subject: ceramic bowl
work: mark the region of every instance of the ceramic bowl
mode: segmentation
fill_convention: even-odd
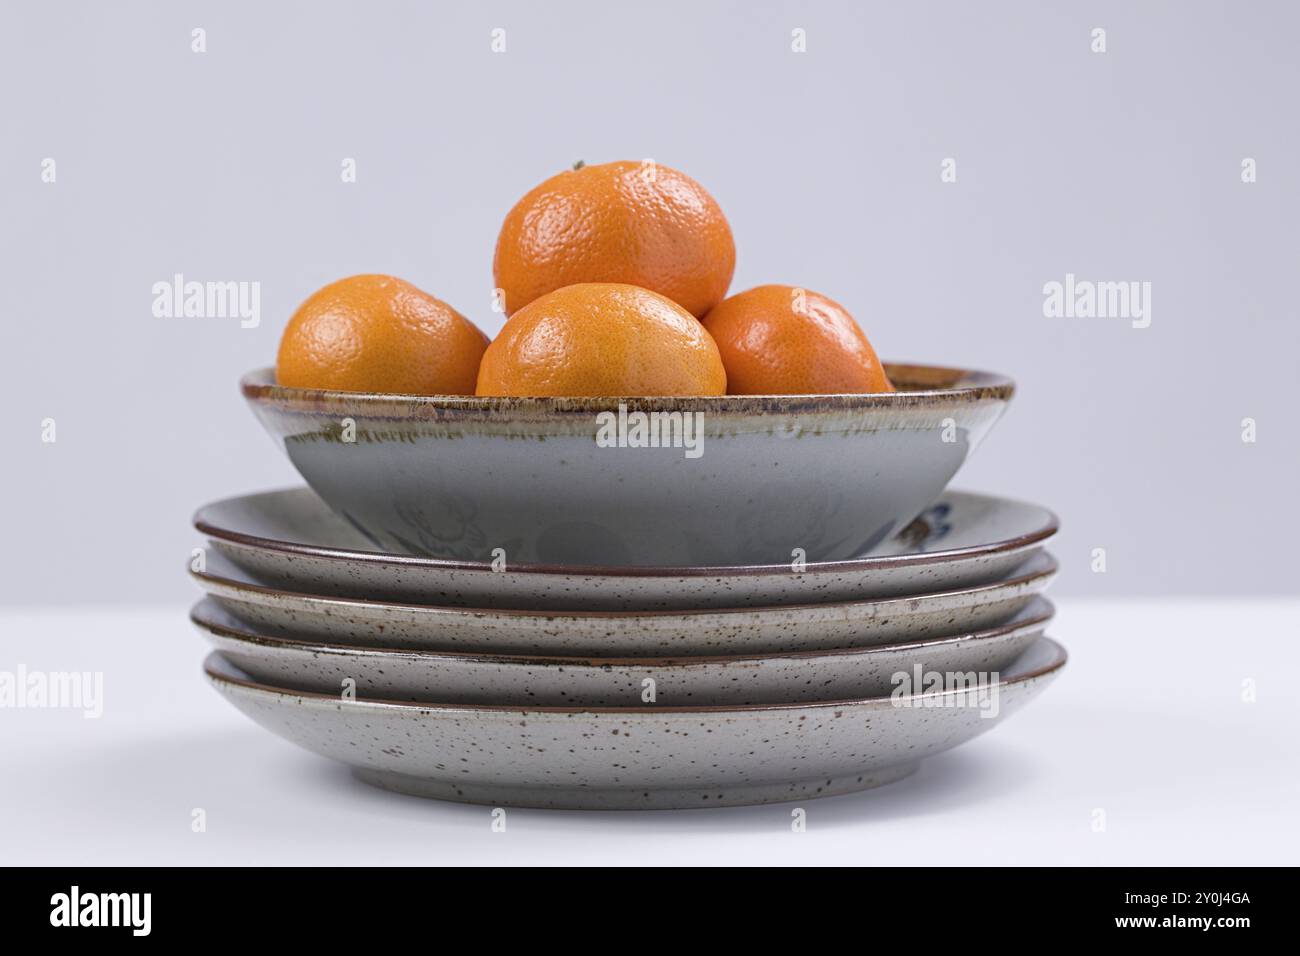
[[[1002,413],[1014,390],[1011,380],[997,374],[897,363],[886,367],[899,392],[863,395],[565,399],[409,396],[310,390],[277,386],[269,368],[244,377],[242,391],[261,421],[312,488],[381,550],[465,561],[622,566],[789,564],[796,555],[811,561],[843,560],[867,552],[899,531],[932,503]]]
[[[1008,624],[994,629],[917,642],[861,648],[738,657],[620,658],[545,657],[399,650],[323,643],[275,636],[238,621],[208,598],[196,604],[190,619],[217,651],[256,680],[286,688],[336,694],[349,685],[359,697],[443,703],[619,707],[653,703],[664,706],[783,703],[834,700],[891,693],[896,676],[920,665],[925,671],[997,672],[1015,660],[1047,627],[1054,610],[1045,598],[1037,598]]]
[[[287,690],[255,681],[213,651],[204,667],[214,686],[241,711],[265,728],[313,752],[349,764],[360,779],[379,786],[428,797],[501,806],[585,809],[655,809],[694,808],[804,800],[866,789],[905,777],[922,759],[961,744],[993,726],[1034,698],[1066,663],[1064,648],[1042,637],[995,679],[987,674],[981,692],[962,691],[939,674],[939,690],[811,704],[703,707],[566,708],[421,704],[359,699]]]
[[[644,610],[751,606],[874,598],[955,589],[997,580],[1031,557],[1058,528],[1057,518],[1043,507],[994,496],[947,490],[899,535],[888,540],[867,556],[836,562],[811,562],[794,574],[791,565],[637,569],[505,564],[505,574],[494,571],[491,562],[461,562],[381,552],[307,487],[230,498],[204,506],[195,514],[194,525],[220,552],[263,584],[320,595],[460,606],[539,609]]]
[[[642,612],[550,611],[442,607],[324,597],[261,586],[217,555],[211,555],[207,568],[190,574],[226,610],[238,618],[287,637],[315,636],[329,643],[483,653],[629,657],[723,656],[858,647],[944,636],[999,626],[1021,610],[1055,578],[1057,563],[1044,551],[1003,581],[959,590],[875,600],[748,608]]]

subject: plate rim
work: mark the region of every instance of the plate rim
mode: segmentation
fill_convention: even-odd
[[[624,667],[653,667],[666,668],[696,665],[739,665],[770,661],[852,657],[955,645],[1009,636],[1033,628],[1045,630],[1056,617],[1056,605],[1040,592],[1014,617],[1019,618],[1037,604],[1043,606],[1032,616],[973,631],[964,631],[944,636],[863,646],[731,655],[687,655],[656,657],[599,657],[584,655],[523,654],[436,650],[428,648],[344,644],[316,639],[299,639],[276,634],[262,634],[206,619],[202,605],[215,600],[207,594],[191,607],[188,620],[200,630],[245,643],[302,653],[338,655],[353,654],[381,657],[404,656],[433,661],[446,659],[474,663],[585,668]],[[241,627],[250,628],[255,625],[239,620]]]
[[[297,387],[278,384],[273,366],[262,366],[244,373],[238,382],[242,396],[250,403],[284,413],[323,415],[362,411],[369,417],[415,422],[430,417],[450,422],[459,418],[496,421],[512,416],[534,423],[561,420],[608,410],[612,401],[626,403],[629,409],[698,411],[709,410],[711,414],[736,418],[777,414],[840,414],[854,411],[940,407],[988,402],[1007,403],[1015,396],[1015,380],[1005,373],[909,361],[883,361],[885,371],[893,381],[909,384],[892,392],[692,396],[599,396],[539,397],[456,395],[427,395]]]
[[[423,614],[487,615],[513,618],[574,619],[683,617],[693,619],[708,615],[751,614],[833,609],[915,601],[922,599],[943,597],[952,598],[984,593],[1003,588],[1012,589],[1045,579],[1042,591],[1060,572],[1060,561],[1050,552],[1044,550],[1034,557],[1041,557],[1042,567],[1025,573],[1025,564],[1016,568],[1013,576],[990,582],[951,589],[846,601],[810,602],[723,607],[681,608],[658,608],[646,610],[604,610],[582,609],[572,610],[439,605],[322,595],[230,579],[207,570],[197,571],[187,561],[187,572],[206,592],[205,582],[227,589],[328,606],[414,611]]]
[[[539,714],[576,716],[585,714],[614,715],[688,716],[694,714],[720,715],[730,713],[745,715],[761,713],[877,706],[898,706],[893,695],[801,703],[716,705],[686,705],[679,707],[591,707],[529,706],[490,704],[443,704],[372,698],[343,699],[340,695],[283,688],[255,680],[214,649],[204,659],[202,668],[209,681],[221,689],[222,684],[233,686],[278,699],[296,698],[304,702],[327,702],[339,709],[364,708],[372,710],[393,710],[443,716],[461,713],[478,713],[520,715]],[[1025,655],[1040,643],[1046,643],[1052,651],[1051,659],[1031,670],[1007,679],[1001,678],[991,686],[1001,689],[1056,674],[1068,663],[1069,655],[1063,644],[1044,634],[1025,650]],[[970,692],[954,689],[931,693],[917,693],[900,696],[897,700],[937,699]],[[927,709],[956,709],[929,705]]]
[[[393,553],[328,547],[279,540],[220,527],[211,522],[211,508],[259,496],[283,495],[298,492],[316,493],[305,484],[220,498],[199,507],[192,516],[191,525],[214,543],[219,541],[270,553],[404,569],[496,574],[490,562],[454,560]],[[989,493],[949,489],[953,493],[1036,509],[1044,514],[1045,523],[1034,531],[993,543],[924,553],[920,552],[807,563],[800,575],[817,575],[937,565],[973,557],[1002,555],[1040,545],[1059,532],[1060,522],[1055,512],[1043,505]],[[791,575],[791,564],[667,566],[589,565],[562,565],[543,563],[511,563],[508,573],[593,578],[687,578],[720,577],[732,578]]]

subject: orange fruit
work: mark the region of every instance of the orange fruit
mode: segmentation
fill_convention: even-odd
[[[715,340],[725,366],[729,394],[825,394],[884,392],[894,391],[871,344],[851,315],[832,299],[809,290],[781,285],[764,285],[733,296],[720,303],[701,321]]]
[[[444,394],[473,394],[479,362],[488,342],[487,336],[456,310],[407,282],[391,276],[368,274],[344,278],[320,289],[299,306],[282,335],[275,374],[279,384],[294,387],[429,395]]]
[[[577,283],[625,283],[640,286],[670,298],[699,319],[724,298],[734,270],[735,248],[730,227],[717,203],[697,182],[679,171],[657,164],[624,161],[572,169],[550,178],[525,195],[508,213],[498,238],[494,261],[495,284],[503,293],[507,316],[547,293]]]
[[[503,396],[693,396],[725,394],[726,375],[718,349],[698,321],[680,306],[662,295],[627,284],[588,283],[572,285],[539,297],[511,316],[485,353],[478,373],[477,394]]]

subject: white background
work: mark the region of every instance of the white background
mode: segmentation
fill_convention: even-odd
[[[4,308],[3,527],[14,546],[0,549],[0,603],[181,602],[194,593],[181,570],[194,541],[187,518],[202,501],[297,481],[237,395],[238,375],[271,362],[287,316],[316,287],[353,272],[386,271],[408,278],[493,332],[491,257],[501,219],[527,189],[574,162],[653,158],[695,176],[719,199],[738,240],[736,291],[772,281],[820,290],[846,305],[885,357],[995,369],[1016,378],[1021,394],[956,484],[1042,502],[1062,514],[1060,594],[1294,594],[1296,439],[1295,358],[1300,352],[1300,124],[1295,123],[1300,7],[1290,3],[769,3],[666,0],[656,3],[335,3],[6,3],[0,17],[0,262]],[[1121,319],[1044,319],[1042,286],[1070,272],[1087,279],[1152,282],[1152,326],[1138,331]],[[154,319],[152,285],[179,273],[192,280],[261,282],[261,325],[242,330],[235,319]],[[1089,572],[1091,548],[1108,548],[1108,575]],[[1242,157],[1257,159],[1258,182],[1240,182]],[[1107,29],[1107,53],[1090,53],[1091,29]],[[40,443],[43,418],[57,420],[57,445]],[[940,183],[940,162],[956,158],[958,182]],[[207,53],[191,53],[192,28],[207,30]],[[1240,441],[1244,417],[1257,420],[1258,443]],[[340,182],[343,158],[356,159],[358,182]],[[506,53],[491,53],[492,29],[506,29]],[[790,52],[794,28],[806,30],[807,53]],[[56,159],[57,183],[40,181],[45,157]]]
[[[1300,848],[1294,813],[1300,799],[1295,760],[1300,724],[1291,678],[1300,665],[1300,602],[1104,602],[1062,601],[1054,634],[1073,651],[1064,673],[1034,703],[982,738],[926,761],[914,776],[879,790],[800,804],[807,813],[805,833],[791,832],[791,804],[701,811],[595,813],[507,810],[505,833],[491,832],[491,808],[424,800],[375,789],[354,780],[345,768],[296,748],[251,723],[198,680],[199,642],[183,618],[183,608],[4,615],[0,623],[31,667],[104,670],[105,714],[96,721],[67,710],[2,711],[4,784],[0,828],[0,863],[91,864],[296,863],[338,866],[391,863],[712,864],[837,863],[867,865],[1072,864],[1295,864]],[[195,808],[205,810],[207,831],[190,829]],[[1254,703],[1243,700],[1244,680],[1253,682]]]

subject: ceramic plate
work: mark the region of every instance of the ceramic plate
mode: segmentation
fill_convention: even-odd
[[[361,697],[441,703],[619,707],[652,703],[664,706],[783,703],[835,700],[890,693],[897,675],[920,665],[926,670],[999,672],[1043,634],[1054,613],[1051,604],[1040,596],[1004,627],[926,641],[864,648],[743,657],[619,658],[550,657],[408,651],[310,642],[273,636],[236,620],[207,598],[191,611],[191,619],[216,650],[255,680],[287,688],[337,694],[348,686]]]
[[[862,790],[906,777],[922,759],[961,744],[993,726],[1034,698],[1067,661],[1063,647],[1042,637],[981,691],[942,690],[815,704],[673,708],[655,707],[600,709],[413,704],[289,691],[257,682],[213,651],[204,666],[215,687],[245,714],[269,730],[309,750],[352,766],[362,780],[398,791],[456,801],[504,806],[586,809],[657,809],[710,807],[801,800]]]
[[[878,600],[698,611],[610,612],[578,611],[568,612],[440,607],[323,597],[260,586],[218,555],[211,555],[207,570],[190,574],[226,610],[242,620],[290,637],[314,636],[330,643],[484,653],[650,657],[702,655],[722,656],[859,647],[945,636],[1000,626],[1022,609],[1053,580],[1058,566],[1045,551],[1000,582],[959,590]]]
[[[987,372],[894,363],[885,366],[898,391],[872,394],[748,396],[522,398],[370,394],[277,386],[270,368],[245,375],[241,389],[256,415],[309,485],[382,550],[465,561],[486,560],[498,549],[513,563],[667,566],[788,563],[797,548],[810,560],[841,560],[862,554],[894,535],[936,499],[1004,411],[1015,387],[1007,377]]]
[[[862,599],[955,589],[997,580],[1031,557],[1057,529],[1057,518],[1046,508],[987,495],[947,491],[903,534],[881,545],[871,556],[833,563],[808,563],[799,574],[789,565],[640,569],[625,567],[593,568],[505,564],[504,571],[494,572],[491,562],[457,562],[382,553],[308,488],[300,488],[231,498],[205,506],[195,514],[194,525],[223,554],[265,584],[321,595],[444,605],[540,609],[643,610],[752,606]]]

